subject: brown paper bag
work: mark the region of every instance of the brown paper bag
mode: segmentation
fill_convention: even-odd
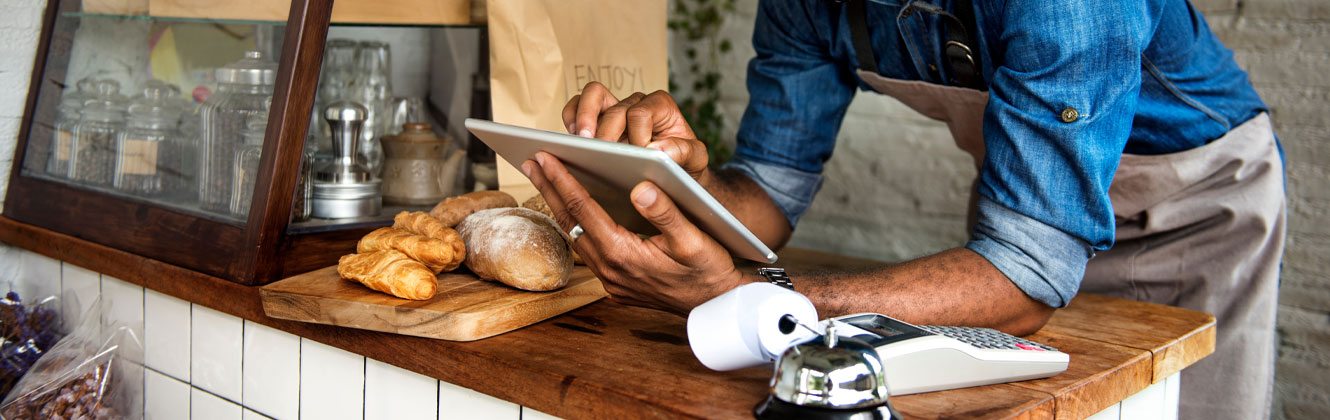
[[[488,0],[488,20],[493,118],[496,122],[566,133],[561,114],[564,105],[589,82],[597,81],[607,86],[617,98],[622,98],[634,92],[651,92],[668,88],[666,0],[609,1],[605,0]],[[500,189],[513,195],[521,202],[538,193],[525,176],[500,157],[497,161]]]

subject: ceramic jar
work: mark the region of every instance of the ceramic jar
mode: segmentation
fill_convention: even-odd
[[[451,195],[460,164],[465,153],[459,150],[448,155],[449,138],[436,136],[428,123],[408,123],[403,125],[403,130],[395,136],[385,136],[382,140],[385,157],[382,174],[384,203],[394,205],[432,205]]]

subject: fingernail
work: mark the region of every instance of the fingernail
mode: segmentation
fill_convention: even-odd
[[[526,161],[521,165],[521,169],[525,176],[530,177],[533,169],[532,166],[533,165],[530,161]]]
[[[568,124],[567,127],[567,132],[570,133],[574,133],[575,131],[575,125],[573,124]]]
[[[592,132],[588,129],[584,129],[578,132],[578,134],[583,137],[590,138],[592,137]]]
[[[633,199],[637,204],[643,207],[650,206],[656,200],[657,196],[656,188],[652,187],[643,187]]]

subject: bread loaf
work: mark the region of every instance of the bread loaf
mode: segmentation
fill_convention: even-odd
[[[386,250],[369,253],[362,253],[346,255],[340,258],[337,269],[342,278],[357,281],[372,289],[401,298],[417,300],[427,300],[433,297],[437,290],[437,278],[425,265],[410,258],[401,252],[394,250]]]
[[[455,270],[460,264],[465,254],[459,254],[456,250],[462,247],[460,237],[456,238],[459,246],[455,247],[447,241],[416,234],[408,231],[390,227],[378,229],[363,237],[357,244],[357,253],[369,253],[391,249],[401,252],[410,258],[422,263],[434,273]]]
[[[402,211],[395,216],[393,228],[399,229],[420,235],[444,241],[453,248],[453,256],[456,260],[452,267],[445,270],[450,271],[457,266],[465,255],[465,246],[460,236],[455,230],[439,221],[425,212],[410,212]]]
[[[519,289],[535,291],[545,291],[557,289],[567,284],[572,272],[572,251],[563,234],[552,219],[533,210],[522,208],[502,208],[478,211],[466,218],[456,228],[461,235],[467,250],[466,264],[479,278],[500,282]]]
[[[553,219],[554,215],[543,196],[538,194],[530,198],[522,203],[521,207],[533,210],[545,215]],[[574,264],[585,264],[575,248],[573,251],[573,256]],[[571,243],[572,239],[564,232],[564,237]]]
[[[428,213],[448,227],[457,226],[463,219],[480,210],[517,206],[516,200],[510,195],[501,191],[477,191],[454,197],[445,198]]]

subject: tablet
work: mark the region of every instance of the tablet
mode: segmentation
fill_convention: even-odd
[[[503,124],[484,120],[468,119],[464,123],[467,129],[516,168],[527,160],[533,160],[536,153],[542,151],[558,157],[571,173],[616,222],[633,232],[644,234],[656,234],[657,230],[636,211],[629,198],[632,188],[642,181],[651,181],[667,194],[694,224],[709,234],[736,256],[754,261],[774,263],[778,257],[664,152],[649,148]]]

